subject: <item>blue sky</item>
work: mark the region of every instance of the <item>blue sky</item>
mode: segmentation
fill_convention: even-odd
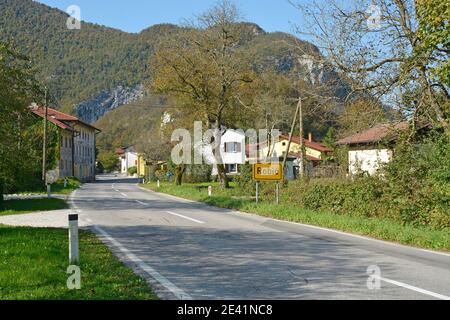
[[[81,9],[81,18],[85,21],[92,22],[130,32],[138,32],[152,25],[165,22],[179,24],[186,18],[190,18],[195,15],[203,12],[214,4],[217,0],[41,0],[37,1],[53,7],[56,7],[64,11],[71,5],[78,5]],[[293,33],[293,23],[300,24],[301,20],[300,13],[286,0],[236,0],[234,1],[244,14],[245,20],[257,23],[264,29],[269,32],[278,31]]]

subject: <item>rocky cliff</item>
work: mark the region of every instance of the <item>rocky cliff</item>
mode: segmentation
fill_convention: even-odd
[[[119,86],[112,90],[104,90],[94,97],[75,106],[75,111],[78,117],[85,122],[92,124],[94,123],[106,113],[117,108],[122,105],[130,104],[143,98],[144,94],[144,89],[142,85],[138,85],[133,87],[125,87]]]

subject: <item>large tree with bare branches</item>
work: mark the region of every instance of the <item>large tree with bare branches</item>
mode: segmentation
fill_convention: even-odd
[[[439,0],[416,0],[342,1],[331,0],[325,2],[313,0],[301,5],[295,0],[290,0],[293,5],[302,11],[307,25],[298,28],[298,32],[309,35],[326,55],[326,59],[352,80],[352,94],[359,92],[368,93],[385,104],[400,110],[405,117],[417,119],[424,118],[449,130],[449,85],[444,70],[448,70],[449,46],[448,36],[449,24],[449,4]]]
[[[227,122],[226,118],[234,118],[242,106],[247,84],[252,82],[253,74],[247,61],[237,50],[241,37],[238,24],[240,17],[239,10],[230,2],[225,0],[219,2],[207,12],[199,16],[192,22],[178,36],[162,40],[151,63],[154,71],[152,86],[153,90],[160,93],[169,94],[183,110],[185,114],[195,115],[196,120],[201,120],[208,126],[216,129],[214,140],[216,161],[218,162],[218,172],[224,186],[228,188],[228,179],[220,157],[221,128]]]

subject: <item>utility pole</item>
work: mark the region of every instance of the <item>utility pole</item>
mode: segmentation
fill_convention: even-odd
[[[282,167],[284,172],[285,170],[287,159],[289,152],[293,134],[297,117],[300,111],[302,103],[301,104],[301,99],[299,99],[293,121],[291,126],[291,130],[289,135],[289,139],[287,147],[287,149],[284,155]],[[285,182],[285,174],[283,174],[283,182]]]
[[[48,89],[49,88],[45,87],[44,109],[44,132],[43,143],[42,172],[42,179],[45,185],[47,185],[46,176],[47,146],[47,137],[48,125],[47,121],[48,115]]]
[[[304,136],[303,115],[303,111],[302,100],[300,96],[299,101],[299,128],[300,144],[300,148],[299,169],[299,174],[302,179],[304,176],[304,148]]]

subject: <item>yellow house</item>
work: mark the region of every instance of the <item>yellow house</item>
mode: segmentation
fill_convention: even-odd
[[[308,140],[303,138],[303,141],[307,160],[311,161],[314,166],[318,164],[325,159],[326,155],[332,151],[324,145],[318,142],[314,142],[310,133]],[[277,144],[271,146],[271,157],[282,157],[286,153],[289,140],[289,135],[280,135]],[[300,152],[300,136],[293,136],[291,142],[289,151],[289,155],[298,157]],[[265,157],[268,152],[268,146],[265,146],[260,149],[260,157]]]
[[[143,155],[141,154],[138,155],[137,166],[137,175],[140,177],[145,177],[147,172],[147,163]]]
[[[167,162],[165,161],[160,161],[153,163],[149,163],[149,162],[145,160],[145,158],[143,154],[138,154],[137,167],[137,175],[140,177],[147,177],[149,173],[150,167],[152,165],[156,165],[158,170],[167,170]]]

